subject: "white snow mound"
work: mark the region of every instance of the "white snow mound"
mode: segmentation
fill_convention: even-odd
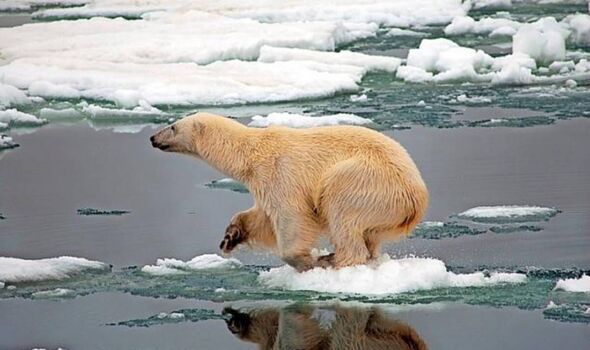
[[[156,264],[143,266],[141,271],[152,275],[170,275],[187,273],[191,271],[210,269],[225,269],[238,267],[242,265],[240,261],[234,258],[224,258],[216,254],[204,254],[185,262],[177,259],[169,258],[157,259]]]
[[[66,256],[59,257],[33,260],[5,257],[0,257],[0,281],[12,283],[51,280],[59,280],[69,278],[85,271],[106,271],[110,269],[109,265],[102,262],[88,260],[83,258]]]
[[[577,279],[561,279],[557,281],[555,289],[558,290],[562,290],[570,292],[590,292],[590,276],[584,274],[581,278]]]
[[[340,114],[321,116],[302,115],[291,113],[271,113],[266,116],[259,115],[252,117],[252,121],[247,125],[254,127],[267,127],[273,125],[277,125],[286,126],[294,128],[306,128],[322,126],[345,125],[364,125],[372,123],[371,120],[352,114]]]
[[[370,264],[343,268],[338,270],[317,268],[301,273],[289,266],[278,267],[260,273],[258,278],[260,283],[271,288],[277,288],[293,290],[311,290],[320,292],[375,295],[392,294],[439,288],[458,287],[480,287],[503,283],[522,283],[526,281],[526,275],[515,273],[492,273],[489,277],[480,272],[465,274],[458,274],[448,271],[446,265],[441,260],[430,258],[414,258],[392,259],[387,255],[383,255],[379,260]]]

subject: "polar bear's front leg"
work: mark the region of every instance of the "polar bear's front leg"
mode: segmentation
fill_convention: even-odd
[[[226,254],[231,252],[238,245],[244,243],[254,246],[258,245],[270,249],[275,249],[277,245],[275,234],[269,217],[258,207],[254,206],[248,210],[238,213],[231,219],[230,224],[227,228],[223,239],[220,245],[220,249]]]
[[[287,210],[279,213],[275,226],[277,227],[277,240],[279,252],[281,259],[300,272],[308,270],[318,266],[318,261],[311,254],[311,250],[315,244],[322,229],[318,225],[318,224],[311,215],[306,215],[299,212],[291,212]]]

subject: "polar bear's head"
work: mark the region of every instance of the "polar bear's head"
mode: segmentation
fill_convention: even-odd
[[[222,146],[219,145],[220,141],[225,145],[230,138],[231,131],[242,131],[246,127],[240,123],[229,118],[207,113],[197,113],[177,121],[171,125],[162,129],[150,137],[152,146],[166,152],[189,154],[200,158],[216,150],[219,152]]]
[[[183,153],[188,153],[198,155],[195,142],[199,126],[198,115],[193,115],[180,120],[159,131],[150,137],[150,139],[152,146],[166,152]]]

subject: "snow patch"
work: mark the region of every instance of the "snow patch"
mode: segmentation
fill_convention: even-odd
[[[267,287],[294,290],[311,290],[320,292],[375,295],[394,294],[439,288],[460,287],[481,287],[504,283],[523,283],[527,280],[525,274],[513,273],[493,273],[488,277],[482,272],[477,272],[466,274],[458,274],[448,271],[444,263],[440,260],[429,258],[414,258],[392,259],[384,254],[380,259],[370,264],[343,268],[337,270],[330,268],[326,269],[316,268],[305,272],[299,273],[290,266],[283,266],[260,272],[258,280]]]
[[[92,271],[97,271],[104,272],[110,269],[109,265],[101,262],[89,260],[82,258],[66,256],[59,257],[33,260],[5,257],[0,257],[0,281],[13,283],[50,280],[59,280],[69,278],[83,272]]]
[[[561,279],[556,282],[555,290],[562,290],[570,292],[586,292],[586,293],[590,292],[590,275],[584,275],[578,279]]]
[[[346,124],[347,125],[363,125],[372,124],[371,120],[352,114],[340,114],[321,116],[302,115],[291,113],[271,113],[265,117],[259,115],[252,117],[252,121],[247,125],[255,127],[267,127],[273,125],[280,125],[295,128],[306,128],[322,126],[329,126]]]
[[[141,269],[142,272],[157,276],[166,275],[182,274],[200,270],[211,269],[225,269],[238,267],[243,265],[240,261],[234,258],[229,258],[227,259],[215,254],[204,254],[185,262],[180,260],[171,258],[157,259],[156,264],[143,266]]]

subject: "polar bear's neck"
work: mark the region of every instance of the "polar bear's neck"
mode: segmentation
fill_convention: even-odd
[[[225,120],[218,123],[211,124],[207,124],[204,131],[201,136],[200,157],[210,165],[226,175],[231,177],[239,181],[247,183],[252,174],[253,164],[253,156],[256,152],[256,140],[259,129],[249,128],[237,122],[230,120]]]

